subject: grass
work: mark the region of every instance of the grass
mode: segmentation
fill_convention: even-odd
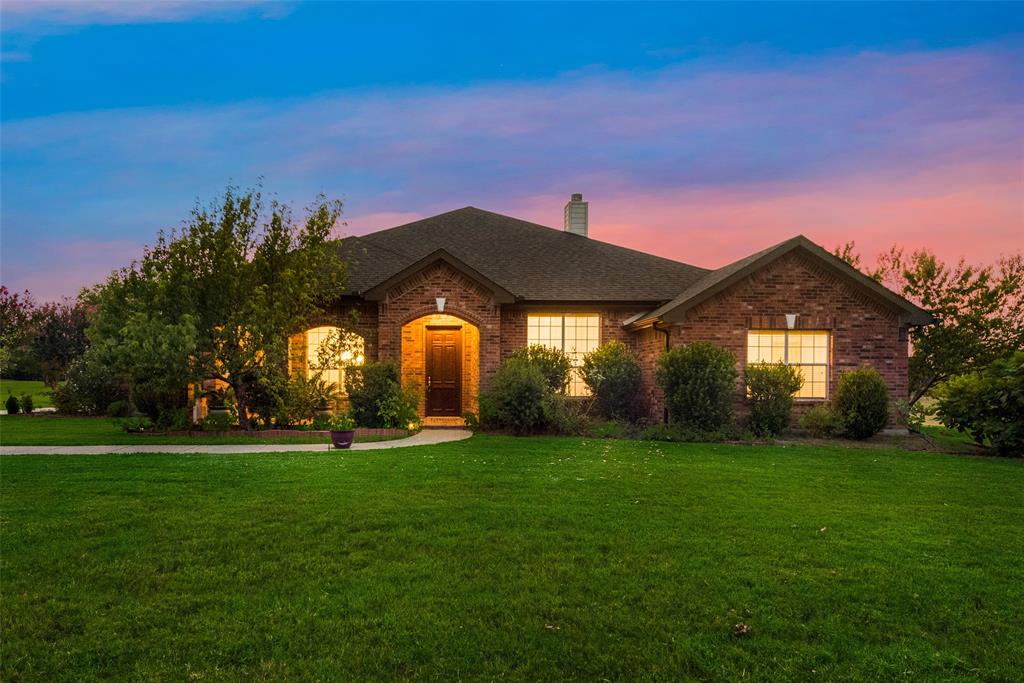
[[[137,445],[141,444],[160,445],[247,444],[252,443],[275,444],[328,443],[324,436],[310,435],[267,437],[200,435],[196,436],[148,435],[127,433],[110,418],[72,417],[43,414],[27,416],[0,416],[0,444],[8,446],[41,445]],[[356,442],[382,441],[389,437],[357,437]]]
[[[49,389],[40,380],[17,380],[0,378],[0,403],[6,401],[9,394],[15,395],[20,402],[23,395],[28,394],[32,396],[34,409],[52,406],[52,398]]]
[[[835,447],[735,446],[479,436],[465,442],[391,451],[253,456],[7,456],[2,463],[3,534],[0,538],[3,647],[0,680],[117,680],[477,679],[550,680],[1019,680],[1024,656],[1024,461]],[[752,629],[745,639],[732,634],[741,621]]]

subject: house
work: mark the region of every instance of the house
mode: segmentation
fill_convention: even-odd
[[[594,240],[588,236],[588,203],[575,193],[565,207],[562,231],[472,207],[467,207],[340,242],[340,255],[348,264],[347,292],[329,313],[290,339],[291,371],[306,372],[315,362],[319,340],[337,326],[348,328],[355,345],[352,360],[390,360],[400,365],[403,382],[414,382],[422,389],[421,416],[442,424],[477,410],[478,399],[505,357],[531,343],[564,349],[577,364],[587,352],[612,339],[624,342],[638,353],[643,365],[643,393],[637,398],[651,418],[660,419],[665,408],[654,378],[657,358],[665,349],[702,339],[731,350],[742,366],[752,361],[781,360],[799,367],[806,381],[797,398],[798,410],[825,400],[842,372],[869,363],[882,374],[894,399],[908,395],[908,327],[930,323],[930,315],[800,235],[718,269],[708,269]],[[574,376],[568,393],[583,396],[588,388]],[[737,406],[743,411],[743,387],[737,384]],[[341,382],[343,366],[327,378]]]

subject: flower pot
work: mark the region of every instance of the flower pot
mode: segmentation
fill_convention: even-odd
[[[340,449],[348,449],[352,444],[354,437],[354,430],[348,430],[334,431],[330,431],[332,447]]]

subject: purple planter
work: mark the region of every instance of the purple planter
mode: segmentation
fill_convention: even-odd
[[[343,449],[348,449],[351,445],[355,434],[354,430],[344,430],[342,431],[331,431],[331,443],[334,448]]]

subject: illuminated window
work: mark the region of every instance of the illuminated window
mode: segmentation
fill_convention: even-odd
[[[566,314],[562,315],[528,315],[528,345],[536,344],[564,351],[569,357],[573,365],[567,392],[572,396],[589,396],[589,389],[581,378],[580,371],[584,355],[598,348],[600,341],[600,319],[598,315],[588,314]]]
[[[828,379],[829,333],[821,331],[766,330],[748,332],[747,364],[761,362],[783,362],[797,368],[804,379],[804,384],[795,396],[799,398],[818,398],[823,399],[827,397]]]
[[[338,327],[318,327],[306,331],[306,348],[307,352],[306,367],[307,377],[312,377],[319,372],[321,379],[337,385],[339,391],[344,392],[345,367],[352,365],[362,365],[364,361],[364,343],[362,337],[351,333],[343,333]]]

